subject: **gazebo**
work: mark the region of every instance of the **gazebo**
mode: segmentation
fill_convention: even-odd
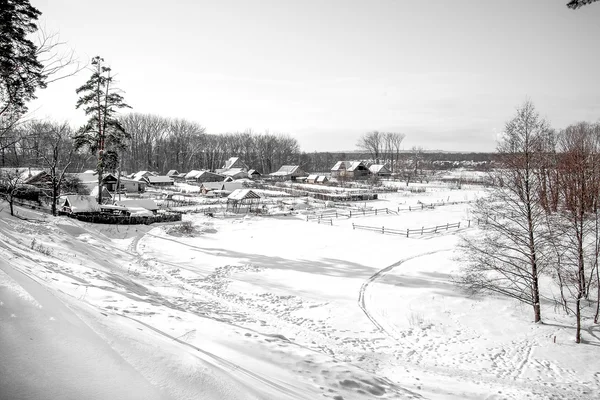
[[[261,197],[251,189],[235,189],[227,198],[227,211],[231,211],[237,213],[244,212],[250,212],[254,210],[252,209],[257,209],[260,202]]]

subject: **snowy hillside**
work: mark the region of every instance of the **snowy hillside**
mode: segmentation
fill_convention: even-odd
[[[482,194],[476,189],[440,190],[421,193],[387,193],[363,206],[401,211],[348,218],[332,218],[330,225],[307,220],[304,216],[212,218],[196,214],[184,216],[197,230],[191,237],[170,230],[173,225],[127,226],[94,225],[17,208],[18,217],[10,217],[5,206],[0,218],[0,399],[84,398],[89,399],[419,399],[594,399],[600,391],[600,331],[585,320],[584,344],[573,343],[573,323],[550,303],[543,303],[544,324],[533,324],[530,310],[512,300],[498,297],[472,298],[459,291],[451,281],[459,266],[455,252],[460,235],[477,235],[477,225],[469,221],[468,202]],[[352,228],[352,224],[401,230],[460,223],[461,228],[408,237]],[[462,202],[418,211],[404,211],[405,206],[443,202]]]

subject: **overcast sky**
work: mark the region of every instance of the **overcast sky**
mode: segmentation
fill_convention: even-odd
[[[60,31],[60,36],[84,61],[100,54],[118,75],[119,85],[134,111],[198,121],[212,134],[249,129],[291,134],[298,140],[303,151],[353,150],[359,134],[372,130],[405,132],[405,149],[416,145],[431,150],[494,151],[497,135],[520,103],[529,98],[554,127],[561,128],[578,120],[597,121],[600,117],[600,2],[574,11],[565,7],[566,0],[268,0],[172,0],[30,0],[43,13],[41,20],[49,31]],[[76,126],[85,120],[82,110],[75,110],[75,89],[86,81],[90,73],[85,71],[74,77],[49,86],[30,107],[36,117],[70,121]]]

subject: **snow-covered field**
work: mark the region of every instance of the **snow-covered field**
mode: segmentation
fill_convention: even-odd
[[[5,206],[0,217],[0,399],[91,398],[138,399],[385,399],[408,398],[455,399],[596,399],[600,390],[600,330],[586,320],[583,345],[573,343],[573,323],[550,304],[543,304],[544,324],[533,325],[531,309],[501,297],[469,298],[451,283],[457,269],[456,246],[460,235],[477,235],[477,225],[465,228],[469,215],[467,202],[416,211],[332,219],[332,226],[305,220],[305,216],[211,218],[196,214],[185,216],[197,229],[192,237],[171,232],[172,225],[118,227],[87,224],[64,218],[56,219],[17,207],[21,219],[10,217]],[[356,204],[363,207],[396,209],[410,204],[471,201],[482,194],[477,187],[460,190],[437,188],[418,194],[407,192],[381,194],[379,200]],[[353,229],[351,223],[402,230],[460,222],[462,228],[409,238]]]

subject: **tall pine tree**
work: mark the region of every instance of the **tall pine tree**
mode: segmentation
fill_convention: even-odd
[[[26,103],[35,97],[35,89],[45,87],[45,77],[43,71],[43,66],[37,58],[35,44],[26,37],[38,29],[36,22],[41,13],[26,0],[0,0],[0,148],[2,148],[4,135],[19,119],[27,111]]]
[[[114,77],[111,73],[111,68],[105,66],[103,58],[97,56],[92,59],[92,74],[89,80],[75,91],[80,97],[76,105],[77,110],[82,107],[89,119],[86,124],[82,126],[74,137],[75,149],[85,149],[98,156],[97,166],[98,184],[98,203],[102,204],[102,183],[104,172],[108,170],[114,171],[118,164],[119,157],[118,152],[124,149],[130,136],[116,117],[117,111],[122,108],[132,108],[124,102],[123,96],[114,88]]]

